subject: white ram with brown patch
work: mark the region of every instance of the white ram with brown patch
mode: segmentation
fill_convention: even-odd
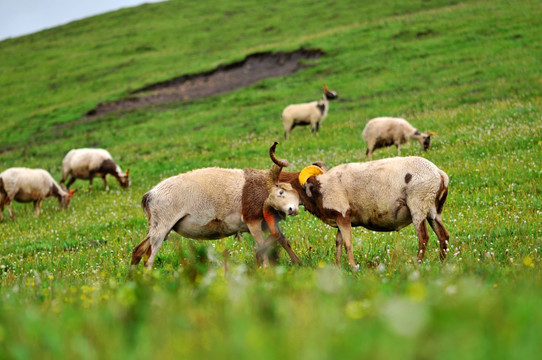
[[[372,154],[374,150],[385,147],[396,145],[398,152],[398,156],[401,156],[401,145],[413,139],[417,140],[422,146],[425,151],[430,148],[431,137],[435,133],[422,133],[416,129],[404,119],[400,118],[386,117],[379,117],[371,120],[367,123],[362,133],[362,136],[367,145],[366,155],[372,160]]]
[[[291,184],[298,192],[305,209],[329,225],[337,228],[335,261],[339,266],[341,259],[342,245],[347,253],[349,265],[354,269],[358,267],[354,260],[352,248],[352,227],[361,226],[374,231],[398,231],[412,223],[415,228],[418,239],[418,261],[423,261],[429,236],[426,224],[426,219],[439,239],[440,247],[440,258],[445,259],[450,235],[442,223],[441,215],[448,191],[449,176],[429,161],[420,157],[397,157],[362,163],[350,163],[337,166],[327,171],[317,166],[311,165],[299,173],[283,173],[280,180]]]
[[[146,257],[145,266],[152,269],[154,260],[163,242],[172,230],[187,238],[194,239],[219,239],[242,232],[250,232],[258,245],[257,259],[263,261],[264,266],[268,266],[268,259],[265,251],[270,244],[278,240],[295,263],[302,263],[293,252],[288,241],[281,232],[278,224],[286,215],[297,215],[299,210],[299,197],[289,184],[279,183],[278,178],[282,168],[289,165],[286,160],[277,160],[274,154],[276,143],[270,148],[270,156],[275,164],[271,170],[208,168],[195,170],[165,179],[144,195],[142,201],[142,207],[148,219],[148,232],[143,241],[132,251],[132,265],[137,265],[142,257]],[[264,231],[272,233],[269,238],[264,239]]]
[[[285,138],[288,139],[291,131],[297,126],[311,125],[311,133],[318,132],[320,125],[327,116],[329,108],[329,101],[337,98],[338,97],[337,93],[328,89],[326,85],[324,85],[324,93],[322,100],[299,104],[293,104],[288,106],[283,110],[282,117],[285,133]]]
[[[17,168],[9,168],[0,174],[0,218],[4,220],[4,205],[6,205],[11,218],[15,219],[11,206],[11,201],[15,201],[23,203],[30,202],[34,202],[34,218],[39,215],[42,201],[47,198],[53,196],[57,198],[62,209],[67,209],[74,191],[66,192],[58,185],[49,172],[43,169]]]
[[[122,172],[121,168],[116,164],[109,152],[103,149],[91,148],[82,148],[78,149],[73,149],[69,151],[63,160],[63,164],[62,178],[60,182],[62,186],[69,175],[70,179],[65,187],[69,189],[76,179],[82,179],[89,180],[89,191],[92,190],[93,177],[102,177],[106,191],[109,190],[106,177],[109,174],[116,178],[122,188],[128,188],[131,184],[129,176],[129,170]]]

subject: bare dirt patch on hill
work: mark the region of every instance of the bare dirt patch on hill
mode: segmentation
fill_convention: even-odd
[[[325,53],[319,49],[311,50],[302,48],[292,52],[265,52],[252,54],[238,62],[220,66],[213,70],[204,73],[183,75],[166,81],[155,83],[133,91],[130,96],[119,100],[100,104],[85,114],[86,119],[101,116],[108,113],[135,109],[183,100],[191,100],[229,92],[241,88],[249,86],[267,78],[285,76],[300,70],[307,66],[302,64],[301,60],[316,59]]]

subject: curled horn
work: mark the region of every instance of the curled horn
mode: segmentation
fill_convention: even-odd
[[[281,172],[283,167],[287,167],[289,166],[289,162],[285,159],[277,159],[276,155],[275,154],[276,145],[279,143],[275,141],[273,145],[270,147],[269,152],[270,157],[274,164],[270,171],[270,184],[271,186],[277,183]]]

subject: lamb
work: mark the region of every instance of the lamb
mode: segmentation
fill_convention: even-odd
[[[291,131],[297,126],[311,125],[311,133],[318,132],[320,124],[326,117],[329,109],[329,101],[338,98],[337,92],[330,91],[326,85],[324,85],[324,94],[322,100],[299,104],[293,104],[288,106],[283,110],[282,119],[285,131],[285,138],[288,139]]]
[[[351,227],[362,226],[373,231],[397,231],[413,223],[419,240],[417,257],[419,262],[423,261],[429,236],[425,220],[427,220],[439,239],[441,260],[446,257],[449,235],[442,222],[441,215],[448,191],[448,175],[429,161],[420,157],[397,157],[362,163],[350,163],[339,165],[327,171],[320,166],[311,165],[298,173],[283,173],[279,180],[290,184],[298,193],[305,209],[329,225],[337,228],[335,262],[340,265],[342,248],[343,244],[347,253],[349,265],[354,271],[360,267],[355,264],[352,249],[352,236]]]
[[[63,185],[68,176],[71,176],[66,186],[68,190],[76,179],[89,179],[89,185],[88,190],[91,191],[94,177],[102,177],[105,186],[105,190],[109,192],[106,175],[110,174],[115,177],[123,188],[128,188],[131,184],[129,176],[129,170],[123,173],[120,167],[114,161],[109,152],[103,149],[91,148],[82,148],[78,149],[73,149],[69,151],[63,160],[63,169],[62,178],[59,184]]]
[[[148,219],[148,232],[143,241],[133,250],[131,264],[136,266],[145,255],[145,266],[151,270],[156,255],[165,239],[172,230],[187,238],[211,240],[223,238],[241,232],[250,232],[259,246],[256,256],[259,265],[262,261],[264,266],[268,266],[269,262],[265,251],[273,242],[278,241],[286,250],[294,263],[302,263],[293,252],[289,242],[282,233],[278,224],[287,215],[297,215],[299,211],[299,196],[290,185],[278,182],[282,168],[288,166],[288,161],[275,158],[276,141],[270,148],[270,156],[275,164],[270,171],[250,169],[241,169],[207,168],[195,170],[165,179],[144,195],[142,199],[142,207]],[[267,239],[263,238],[263,231],[272,233]]]
[[[11,207],[11,202],[14,200],[22,203],[29,202],[34,202],[34,217],[38,217],[41,207],[41,202],[45,199],[51,196],[55,196],[58,200],[62,209],[66,209],[75,190],[66,193],[56,182],[50,174],[50,173],[43,169],[35,169],[14,167],[6,170],[0,174],[0,219],[4,221],[4,205],[6,205],[12,220],[16,220]]]
[[[372,161],[372,152],[377,149],[393,145],[397,146],[398,156],[401,156],[401,145],[413,139],[418,140],[425,150],[429,150],[431,138],[435,133],[422,133],[416,129],[404,119],[400,118],[386,117],[379,117],[371,120],[367,123],[361,135],[367,144],[367,150],[366,154]]]

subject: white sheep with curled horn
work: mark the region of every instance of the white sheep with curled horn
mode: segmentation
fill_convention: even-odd
[[[374,150],[385,147],[396,145],[398,152],[398,156],[401,156],[401,145],[413,139],[417,140],[422,146],[425,151],[430,148],[431,137],[436,133],[422,133],[404,119],[391,117],[379,117],[370,120],[366,125],[362,133],[362,137],[365,141],[367,145],[367,149],[366,154],[371,161],[372,159],[372,154]]]
[[[412,223],[418,236],[418,262],[423,261],[429,237],[426,220],[437,235],[440,245],[440,258],[445,259],[450,235],[443,225],[441,216],[448,191],[449,177],[431,162],[421,157],[396,157],[361,163],[349,163],[336,166],[327,171],[323,166],[310,165],[298,173],[281,173],[280,181],[288,182],[298,193],[305,209],[328,225],[337,228],[335,262],[340,265],[342,249],[343,245],[348,255],[348,263],[354,271],[360,266],[355,263],[352,248],[352,227],[361,226],[374,231],[398,231]]]
[[[324,92],[322,100],[299,104],[293,104],[286,107],[282,113],[282,120],[285,132],[285,138],[288,139],[291,131],[297,126],[311,125],[311,133],[318,132],[320,125],[327,116],[329,108],[329,101],[338,98],[337,93],[328,89],[327,85],[324,85]]]
[[[219,239],[242,232],[250,232],[258,244],[257,259],[259,264],[268,265],[269,261],[265,251],[271,241],[278,241],[285,248],[293,262],[302,263],[293,252],[288,241],[281,232],[278,223],[287,215],[297,215],[299,211],[299,197],[289,184],[278,182],[282,167],[288,166],[288,161],[275,159],[276,141],[269,150],[270,156],[274,164],[270,170],[209,168],[195,170],[165,179],[144,195],[142,201],[142,207],[148,219],[148,232],[143,241],[133,250],[131,265],[135,266],[145,257],[145,266],[150,269],[163,242],[172,230],[187,238],[206,240]],[[271,231],[271,238],[264,239],[264,231]]]

